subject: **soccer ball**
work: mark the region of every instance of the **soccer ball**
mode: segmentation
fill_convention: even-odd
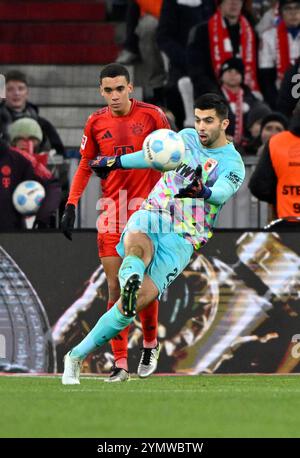
[[[15,207],[18,212],[24,215],[33,215],[37,213],[45,196],[45,190],[43,186],[39,182],[35,181],[28,180],[22,182],[18,185],[13,193],[12,199]]]
[[[182,137],[177,133],[168,129],[160,129],[153,132],[146,137],[143,144],[144,157],[147,163],[152,167],[160,171],[168,171],[173,170],[181,163],[184,158],[185,150],[185,146]]]

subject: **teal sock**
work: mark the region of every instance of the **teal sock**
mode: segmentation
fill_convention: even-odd
[[[138,274],[142,282],[144,276],[145,268],[146,268],[144,263],[141,258],[137,257],[138,256],[129,255],[124,258],[121,266],[119,270],[119,280],[121,289],[123,288],[128,278],[133,274]]]
[[[94,327],[84,339],[75,347],[71,351],[70,356],[78,358],[82,360],[90,353],[105,343],[118,334],[122,330],[128,326],[133,321],[133,317],[125,317],[119,310],[116,304],[100,318]]]

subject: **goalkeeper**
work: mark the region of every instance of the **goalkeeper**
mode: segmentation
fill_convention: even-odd
[[[108,341],[132,322],[135,314],[146,307],[154,299],[160,296],[183,270],[189,262],[194,251],[202,247],[212,236],[212,231],[222,206],[239,188],[244,180],[245,172],[244,165],[240,155],[226,137],[226,129],[229,123],[228,116],[228,108],[225,101],[218,94],[205,94],[195,102],[195,129],[188,128],[180,132],[186,146],[185,158],[176,170],[164,173],[138,211],[131,216],[122,234],[117,250],[123,259],[119,272],[119,278],[121,289],[121,297],[111,309],[102,316],[88,335],[65,356],[65,365],[62,384],[78,384],[81,363],[87,355]],[[107,176],[111,170],[118,168],[149,168],[141,151],[121,158],[112,157],[91,161],[91,168],[101,177]]]

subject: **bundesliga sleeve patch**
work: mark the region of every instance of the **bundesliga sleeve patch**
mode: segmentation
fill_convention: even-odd
[[[230,173],[226,175],[226,178],[230,181],[236,186],[238,186],[242,181],[242,180],[237,174],[233,172],[228,172]]]
[[[82,138],[81,145],[81,149],[84,150],[87,142],[87,138],[88,139],[86,135],[83,135]]]

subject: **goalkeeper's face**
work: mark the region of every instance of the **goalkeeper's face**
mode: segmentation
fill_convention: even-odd
[[[129,98],[130,94],[133,90],[132,84],[128,82],[124,76],[117,76],[115,77],[107,77],[103,78],[100,87],[100,92],[103,97],[113,113],[118,116],[126,115],[130,111],[131,103]]]
[[[228,125],[228,119],[221,120],[217,114],[215,109],[206,109],[208,110],[195,109],[195,128],[198,133],[200,140],[202,145],[209,148],[214,148],[219,146],[219,142],[225,140],[225,131]]]

